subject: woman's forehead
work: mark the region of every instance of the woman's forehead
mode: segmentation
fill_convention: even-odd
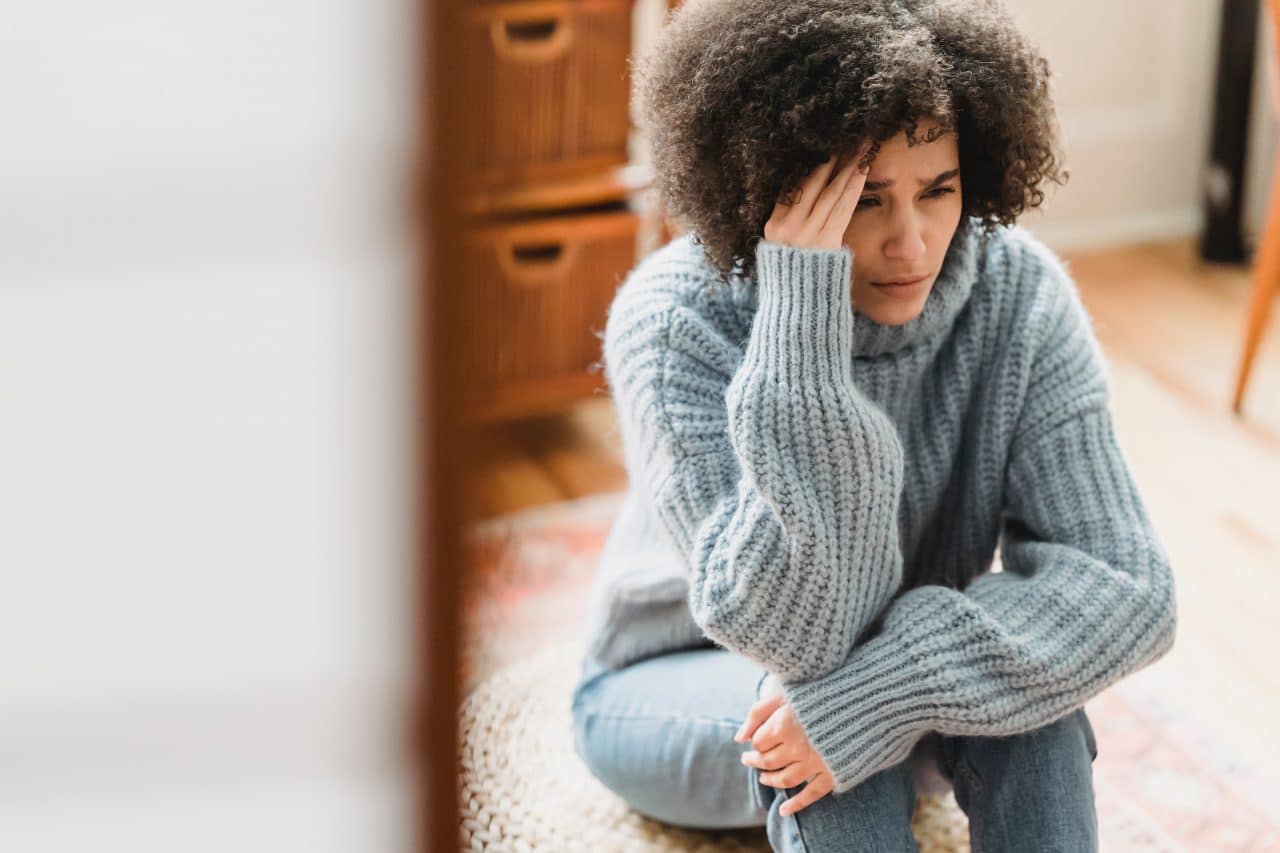
[[[929,142],[920,141],[914,146],[908,146],[904,133],[882,144],[873,161],[868,176],[868,182],[886,180],[895,181],[901,178],[910,180],[913,176],[927,184],[946,168],[952,168],[958,161],[958,149],[954,134],[948,134]]]

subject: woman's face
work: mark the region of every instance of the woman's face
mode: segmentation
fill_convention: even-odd
[[[882,145],[872,164],[861,197],[842,239],[853,252],[852,297],[855,310],[886,326],[902,324],[916,317],[922,310],[935,281],[962,214],[962,204],[959,153],[954,132],[947,132],[932,142],[908,146],[905,131]],[[937,125],[921,121],[917,129],[917,140]],[[923,277],[918,284],[896,286],[885,283]]]

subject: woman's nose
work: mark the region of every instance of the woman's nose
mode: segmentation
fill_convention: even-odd
[[[910,221],[903,221],[897,225],[894,232],[886,243],[884,249],[884,253],[886,257],[910,261],[914,261],[924,256],[926,247],[923,238],[923,232],[917,223]]]

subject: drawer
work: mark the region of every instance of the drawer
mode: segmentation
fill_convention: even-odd
[[[461,132],[472,159],[468,176],[478,190],[564,179],[628,163],[628,138],[631,128],[630,103],[631,0],[542,0],[538,2],[482,3],[467,8],[465,33],[470,83],[476,102],[463,117]]]
[[[562,405],[603,385],[601,340],[608,309],[620,283],[635,264],[641,217],[632,210],[623,209],[472,227],[466,242],[467,293],[463,300],[469,377],[468,408],[473,418],[513,414]]]

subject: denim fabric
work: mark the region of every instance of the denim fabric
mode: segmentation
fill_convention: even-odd
[[[759,770],[741,765],[740,754],[753,748],[732,738],[755,699],[765,671],[751,660],[721,648],[703,648],[651,657],[614,671],[587,656],[571,701],[575,750],[596,778],[641,813],[670,825],[706,829],[764,826],[773,850],[801,853],[824,851],[917,852],[911,829],[916,793],[908,761],[884,769],[843,794],[829,794],[792,816],[779,815],[780,804],[803,788],[775,789],[760,782]],[[1099,849],[1091,767],[1098,750],[1091,725],[1082,707],[1040,729],[1009,737],[939,737],[939,763],[969,819],[973,853],[1012,851],[1095,851]]]

